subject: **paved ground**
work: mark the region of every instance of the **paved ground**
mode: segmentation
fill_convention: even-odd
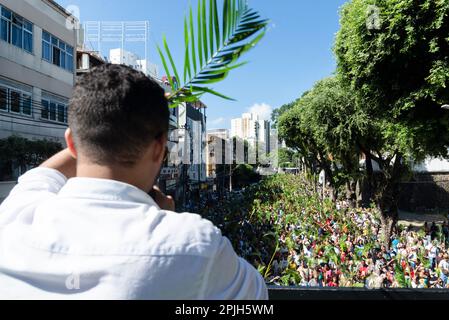
[[[426,221],[429,225],[433,222],[440,223],[440,224],[448,220],[443,215],[437,214],[428,214],[412,213],[400,211],[399,214],[399,224],[402,225],[409,225],[417,227],[423,227]]]

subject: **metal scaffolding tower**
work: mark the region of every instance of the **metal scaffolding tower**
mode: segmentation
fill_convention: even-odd
[[[148,61],[149,21],[88,21],[84,23],[84,37],[85,45],[93,50],[97,51],[101,53],[103,43],[120,43],[122,51],[125,50],[126,43],[140,43],[144,44],[145,60]]]

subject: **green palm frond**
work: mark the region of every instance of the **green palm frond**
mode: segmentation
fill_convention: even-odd
[[[180,103],[197,101],[205,92],[228,100],[232,99],[212,89],[210,85],[224,80],[232,70],[242,66],[246,63],[237,63],[240,57],[255,46],[265,35],[268,20],[262,19],[258,12],[248,7],[246,0],[223,0],[223,12],[220,22],[217,0],[198,0],[197,16],[195,21],[192,6],[184,22],[184,40],[185,44],[184,59],[184,66],[182,82],[177,68],[165,37],[163,41],[163,49],[158,46],[158,51],[172,90],[169,99],[172,107],[177,107]],[[176,82],[172,80],[174,75]]]

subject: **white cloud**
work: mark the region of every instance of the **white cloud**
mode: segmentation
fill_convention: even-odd
[[[223,117],[222,117],[209,121],[210,124],[215,125],[219,125],[225,122],[226,119]]]
[[[256,103],[251,107],[249,108],[248,112],[255,114],[257,114],[261,120],[270,120],[273,109],[271,106],[265,103],[261,103],[261,104]]]

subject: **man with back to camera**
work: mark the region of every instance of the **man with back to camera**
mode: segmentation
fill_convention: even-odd
[[[188,300],[201,299],[268,299],[267,288],[261,275],[248,263],[236,255],[230,243],[212,223],[195,214],[174,214],[174,201],[153,187],[165,155],[169,117],[168,103],[160,86],[143,74],[124,66],[104,64],[79,79],[69,106],[69,125],[65,137],[68,148],[19,178],[18,184],[0,207],[0,299],[184,299]],[[152,190],[156,193],[154,199],[147,194]]]

